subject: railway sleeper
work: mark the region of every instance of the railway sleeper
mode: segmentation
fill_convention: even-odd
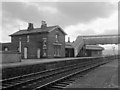
[[[52,86],[49,88],[53,88],[62,89],[65,87],[59,86]]]
[[[64,82],[64,81],[63,79],[63,83],[61,80],[60,85],[61,83],[62,82],[62,84],[69,84],[73,82],[73,80],[68,81],[70,80],[68,80]],[[61,89],[61,86],[57,85],[58,86],[54,85],[53,84],[52,89],[54,86],[54,88],[58,87],[57,88]],[[90,69],[84,71],[87,71],[93,68],[92,66]],[[96,67],[98,65],[93,66]],[[85,74],[85,73],[84,72],[84,74]],[[82,74],[82,76],[83,76],[83,75]]]
[[[65,87],[71,83],[72,83],[74,82],[70,82],[68,83],[59,83],[54,85],[57,86],[64,86]]]
[[[69,85],[69,83],[65,82],[61,82],[58,84],[64,84]]]
[[[44,90],[61,90],[61,88],[57,88],[48,87],[46,88],[42,89]],[[63,89],[63,88],[62,87],[62,89]]]
[[[57,83],[59,84],[55,84],[55,86],[66,86],[70,84],[65,84]]]
[[[68,84],[74,82],[72,81],[63,81],[65,82],[60,82],[60,84]]]
[[[56,86],[61,87],[63,88],[64,86],[64,88],[68,85],[56,85],[51,87],[58,87]]]

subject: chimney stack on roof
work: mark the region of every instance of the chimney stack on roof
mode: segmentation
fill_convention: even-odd
[[[33,24],[32,23],[28,23],[28,30],[30,30],[34,29]]]
[[[70,43],[70,37],[68,37],[68,43]]]
[[[47,25],[46,21],[42,21],[41,23],[41,25],[42,23],[41,28],[46,28],[47,26]]]

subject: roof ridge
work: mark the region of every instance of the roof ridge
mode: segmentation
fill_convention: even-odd
[[[8,36],[18,35],[29,34],[36,33],[49,32],[53,30],[58,27],[60,28],[59,25],[55,25],[53,26],[48,26],[45,28],[38,27],[40,28],[34,28],[30,30],[26,29],[24,29],[17,31],[14,33]],[[66,34],[62,29],[61,30]]]
[[[35,27],[31,30],[38,29],[43,29],[40,27]],[[55,25],[53,26],[47,26],[46,28],[58,26],[59,25]],[[21,29],[18,31],[22,31],[27,30],[29,29]]]

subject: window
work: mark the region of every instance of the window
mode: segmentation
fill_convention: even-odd
[[[46,56],[46,49],[43,49],[43,56]]]
[[[57,51],[57,56],[60,56],[60,48],[58,46]]]
[[[37,58],[40,58],[40,48],[38,48],[37,51]]]
[[[24,47],[24,59],[27,59],[28,57],[28,48],[26,47]]]
[[[58,35],[56,35],[56,40],[58,37]]]
[[[19,41],[21,41],[21,37],[19,37]]]
[[[19,37],[19,48],[18,46],[19,52],[21,52],[21,48],[22,42],[21,41],[21,37]]]
[[[58,41],[59,35],[57,34],[55,35],[56,41],[57,43]]]
[[[57,55],[56,45],[54,48],[54,56],[58,56]]]
[[[28,34],[27,36],[27,42],[29,42],[29,40],[30,36]]]
[[[8,51],[8,48],[6,47],[5,46],[4,51]]]
[[[19,41],[19,52],[21,52],[21,47],[22,43],[23,42]]]
[[[46,38],[43,38],[43,47],[46,47]]]
[[[60,46],[55,46],[54,49],[54,56],[60,56]]]
[[[46,48],[47,44],[47,38],[43,38],[43,56],[45,57],[47,55],[46,52],[47,46]]]

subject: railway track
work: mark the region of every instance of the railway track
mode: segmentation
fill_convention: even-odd
[[[63,67],[57,68],[58,69],[47,70],[42,72],[32,73],[34,74],[25,75],[9,79],[3,80],[2,81],[2,89],[5,90],[11,89],[14,90],[19,90],[28,88],[31,89],[41,89],[42,87],[42,90],[46,88],[47,88],[47,90],[48,90],[48,87],[49,87],[55,83],[63,80],[67,80],[64,78],[68,78],[73,76],[79,73],[90,69],[91,68],[98,66],[104,63],[102,62],[99,61],[99,60],[95,60],[93,61],[89,61],[82,63],[71,65]]]
[[[93,65],[92,63],[90,66],[83,68],[81,68],[81,69],[77,71],[67,75],[58,79],[48,83],[45,85],[35,88],[34,90],[63,90],[69,85],[79,78],[83,77],[89,72],[92,70],[93,70],[97,67],[106,63],[109,63],[107,62],[101,62],[103,63],[98,63]]]
[[[82,72],[74,74],[74,75],[69,76],[62,79],[49,84],[45,86],[36,88],[36,90],[40,90],[38,89],[45,90],[63,90],[64,89],[72,83],[76,81],[75,80],[79,79],[83,77],[89,73],[87,72],[89,72],[95,69],[95,67],[92,69],[86,70]]]

